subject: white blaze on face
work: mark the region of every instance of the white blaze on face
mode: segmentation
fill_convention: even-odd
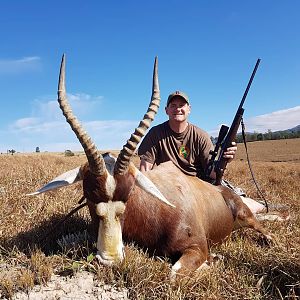
[[[111,198],[112,200],[116,187],[116,183],[114,177],[110,174],[108,172],[107,176],[108,175],[105,183],[106,187],[105,185],[106,194],[110,200]]]
[[[106,185],[105,188],[107,195],[109,199],[112,199],[113,197],[114,191],[115,193],[116,183],[114,177],[114,169],[116,158],[110,154],[108,153],[103,156],[105,163],[107,175],[107,178],[105,184]]]
[[[99,229],[98,233],[97,246],[97,257],[102,264],[106,265],[110,265],[119,261],[122,261],[124,257],[122,235],[122,231],[120,219],[125,210],[125,204],[120,201],[114,202],[110,201],[106,203],[103,202],[96,205],[96,211],[100,218]]]

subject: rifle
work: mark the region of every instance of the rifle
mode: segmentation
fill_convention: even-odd
[[[243,105],[247,96],[249,90],[258,67],[261,59],[258,59],[255,66],[241,101],[234,118],[230,128],[228,126],[224,125],[221,126],[216,144],[214,150],[210,151],[211,158],[210,159],[207,167],[205,173],[206,178],[208,178],[214,168],[216,175],[215,185],[220,185],[225,170],[229,159],[224,158],[223,155],[227,148],[231,146],[236,137],[237,132],[241,122],[244,111]]]

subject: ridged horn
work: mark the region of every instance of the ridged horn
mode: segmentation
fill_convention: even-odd
[[[60,69],[58,89],[58,100],[60,107],[67,121],[76,135],[82,146],[85,152],[89,165],[91,172],[97,176],[103,175],[106,169],[104,161],[102,155],[98,151],[95,145],[75,116],[74,115],[66,97],[65,78],[65,54],[63,54]]]
[[[126,173],[129,165],[130,159],[133,155],[141,139],[145,134],[151,123],[154,119],[156,113],[157,113],[160,103],[160,95],[158,79],[158,59],[159,58],[155,57],[153,76],[152,94],[150,103],[147,111],[143,119],[139,124],[139,125],[129,139],[120,152],[115,165],[114,170],[114,174],[122,174]]]

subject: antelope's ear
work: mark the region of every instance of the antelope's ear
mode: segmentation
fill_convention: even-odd
[[[67,186],[75,183],[78,181],[82,180],[80,169],[82,167],[78,167],[74,169],[66,172],[58,176],[38,190],[32,193],[26,195],[36,195],[52,190],[65,186]]]
[[[166,199],[153,182],[136,168],[135,167],[135,172],[134,177],[135,175],[136,185],[138,186],[144,190],[148,193],[154,196],[166,204],[170,206],[175,208],[176,206],[171,203]]]

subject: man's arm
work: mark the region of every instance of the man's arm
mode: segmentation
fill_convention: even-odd
[[[140,171],[148,171],[152,169],[153,165],[153,164],[148,162],[145,160],[141,158],[140,165]]]

